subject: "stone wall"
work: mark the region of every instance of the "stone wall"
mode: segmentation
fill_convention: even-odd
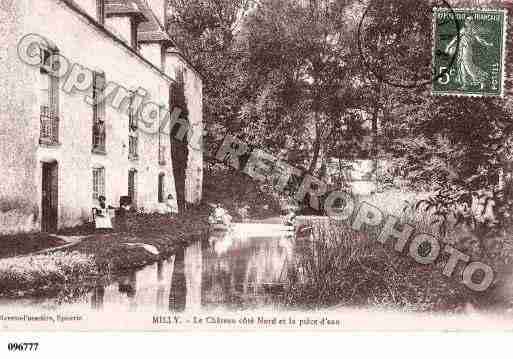
[[[128,160],[128,115],[106,106],[107,155],[92,154],[91,147],[93,113],[92,107],[83,100],[92,90],[68,94],[60,90],[60,145],[56,147],[39,147],[40,109],[39,89],[40,69],[22,63],[17,56],[16,47],[23,34],[36,33],[50,40],[68,60],[91,69],[105,72],[107,81],[112,81],[128,89],[145,88],[148,92],[147,100],[160,104],[167,104],[172,80],[128,48],[125,44],[114,40],[107,30],[103,30],[68,5],[69,1],[47,0],[16,0],[1,8],[1,35],[6,46],[1,49],[2,62],[6,63],[6,70],[0,70],[1,87],[0,91],[6,101],[1,101],[0,158],[0,233],[40,230],[41,196],[41,162],[57,161],[59,170],[59,228],[79,225],[90,218],[93,203],[92,194],[92,167],[103,166],[106,172],[106,196],[110,204],[118,205],[119,197],[127,194],[129,169],[138,170],[137,203],[149,211],[164,211],[164,205],[158,203],[158,175],[164,173],[166,180],[166,189],[176,198],[171,159],[163,166],[159,165],[158,154],[158,134],[139,131],[139,160],[133,161]],[[169,139],[163,136],[163,145],[170,149]]]

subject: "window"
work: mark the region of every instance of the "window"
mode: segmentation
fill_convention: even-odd
[[[130,199],[133,206],[137,206],[137,170],[133,169],[129,171],[128,180],[128,196]]]
[[[166,165],[166,154],[167,148],[164,146],[160,145],[159,148],[159,164],[162,165]]]
[[[158,159],[160,165],[165,165],[166,163],[166,153],[167,149],[164,145],[165,141],[164,142],[163,136],[165,136],[163,129],[162,122],[159,126],[158,141],[159,148]],[[162,112],[162,111],[166,111],[165,105],[160,108],[161,113],[159,117],[159,118],[164,120],[166,117]]]
[[[59,63],[55,60],[58,53],[57,49],[51,49],[47,47],[40,46],[41,65],[40,70],[41,97],[40,110],[40,143],[45,144],[57,144],[59,139],[59,78],[51,75],[48,71],[48,69],[55,69],[55,65]]]
[[[105,153],[106,149],[105,142],[106,142],[105,119],[105,100],[102,98],[106,83],[105,74],[98,72],[93,72],[93,92],[92,96],[93,100],[93,121],[92,140],[93,152]]]
[[[132,92],[131,102],[128,110],[129,120],[129,160],[138,160],[138,117],[136,111],[133,107],[133,103],[135,94],[136,93]]]
[[[160,203],[164,203],[165,201],[165,174],[159,174],[158,181],[158,202]]]
[[[105,0],[96,0],[97,8],[97,19],[100,24],[104,24],[105,22]]]
[[[138,20],[134,19],[132,19],[131,24],[131,44],[132,48],[136,51],[139,51],[138,36],[138,24],[139,24]]]
[[[136,94],[133,90],[131,93],[130,106],[128,110],[129,120],[129,129],[133,131],[137,130],[138,128],[138,119],[137,108],[133,108],[134,102],[134,101]]]
[[[129,135],[129,159],[132,160],[137,160],[138,158],[138,139],[136,131],[135,133],[131,132]]]
[[[163,46],[161,46],[161,68],[164,73],[166,70],[166,52],[168,48],[169,47]]]
[[[102,166],[97,168],[93,168],[93,198],[94,200],[98,200],[100,196],[105,196],[105,170]]]

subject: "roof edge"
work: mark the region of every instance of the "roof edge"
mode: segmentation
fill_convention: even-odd
[[[124,41],[117,36],[109,30],[100,24],[90,15],[77,4],[75,0],[59,0],[64,4],[81,16],[85,18],[97,29],[104,34],[109,37],[115,42],[119,44],[142,61],[148,66],[157,72],[166,80],[171,83],[176,83],[176,80],[167,75],[164,71],[156,66],[151,62],[135,50]]]

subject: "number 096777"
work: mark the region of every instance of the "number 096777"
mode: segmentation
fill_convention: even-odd
[[[18,351],[22,352],[29,351],[37,351],[39,346],[39,343],[8,343],[8,351]]]

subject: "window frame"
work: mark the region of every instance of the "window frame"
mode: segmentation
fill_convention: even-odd
[[[128,197],[130,197],[133,206],[137,208],[138,184],[138,170],[134,168],[130,168],[128,172]],[[133,186],[131,189],[131,175],[133,179]]]
[[[129,134],[129,153],[128,155],[130,160],[134,161],[139,159],[139,137],[137,131],[130,131]]]
[[[98,101],[98,97],[103,95],[107,84],[105,72],[98,71],[94,71],[93,74],[92,97],[93,122],[92,127],[92,152],[99,154],[106,154],[106,109],[105,98],[102,98],[101,102]],[[103,78],[103,86],[101,89],[98,85],[98,79]]]
[[[105,24],[105,0],[96,0],[97,19],[98,22],[103,25]]]
[[[162,122],[159,123],[158,132],[158,161],[159,165],[164,166],[167,162],[165,154],[167,150],[167,149],[163,144],[163,137],[161,136],[165,135],[163,131],[162,124]],[[160,111],[167,111],[166,107],[162,104],[160,107],[159,119],[164,119],[161,121],[165,121],[166,116],[162,116],[162,112]]]
[[[133,108],[134,99],[136,95],[136,91],[131,91],[131,95],[130,104],[128,110],[128,121],[129,121],[128,125],[129,129],[128,138],[128,156],[129,160],[138,160],[139,156],[139,131],[138,121],[139,123],[138,113],[136,113],[136,109]]]
[[[131,44],[130,44],[133,49],[137,52],[139,52],[138,30],[139,22],[137,19],[133,18],[132,18],[131,23]]]
[[[158,178],[158,189],[157,187],[158,193],[158,203],[165,203],[166,201],[166,180],[165,182],[166,177],[165,173],[159,173]]]
[[[39,44],[39,52],[41,61],[41,65],[39,66],[40,80],[42,82],[45,75],[47,86],[46,100],[45,105],[40,104],[40,128],[39,143],[49,145],[59,145],[59,140],[60,90],[60,82],[58,76],[53,76],[47,69],[49,66],[52,70],[55,64],[53,61],[55,56],[59,55],[59,50],[55,47],[48,46],[47,44]],[[40,97],[41,95],[42,89],[40,89]]]
[[[92,167],[92,195],[93,201],[98,201],[100,196],[106,196],[105,188],[106,178],[106,174],[105,167],[102,166]]]

